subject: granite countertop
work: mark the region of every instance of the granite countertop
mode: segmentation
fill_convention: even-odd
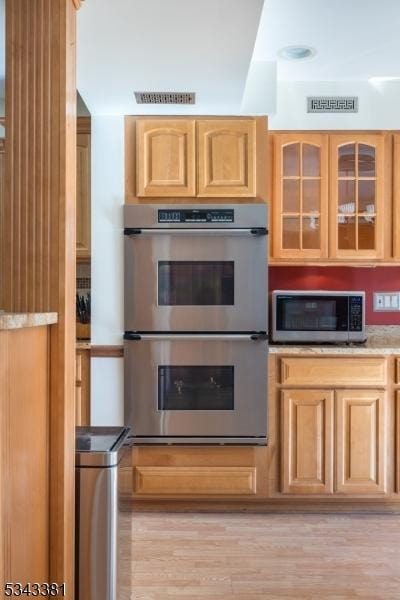
[[[309,344],[311,345],[273,344],[268,345],[270,354],[294,354],[298,355],[321,354],[327,354],[331,355],[342,354],[380,354],[385,355],[400,354],[400,326],[367,326],[367,342],[363,344],[354,344],[350,345],[342,344],[335,345]]]
[[[56,312],[36,313],[11,313],[0,311],[0,330],[9,330],[40,326],[45,326],[53,324],[57,322],[58,316]]]

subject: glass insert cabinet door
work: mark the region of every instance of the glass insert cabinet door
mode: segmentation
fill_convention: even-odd
[[[274,216],[273,226],[274,230],[273,252],[275,258],[328,258],[328,136],[320,134],[275,134],[274,154],[275,158],[273,210]]]
[[[383,169],[384,137],[380,135],[346,135],[331,135],[330,157],[331,155],[330,252],[332,258],[382,258],[384,253],[383,238],[384,176]]]

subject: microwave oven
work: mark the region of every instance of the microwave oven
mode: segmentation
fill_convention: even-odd
[[[275,290],[272,294],[272,341],[278,343],[361,343],[366,341],[365,314],[365,291],[299,291]]]

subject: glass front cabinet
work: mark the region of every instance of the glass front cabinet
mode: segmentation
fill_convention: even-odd
[[[385,258],[384,231],[385,136],[381,134],[323,134],[298,132],[300,133],[274,134],[273,219],[273,259],[324,260],[342,261],[348,259],[372,260]]]
[[[330,137],[330,257],[337,259],[347,258],[356,259],[383,259],[384,252],[384,137],[380,135],[342,135],[338,134]]]
[[[275,147],[273,215],[273,255],[277,258],[294,258],[327,259],[328,253],[328,136],[316,134],[276,134],[275,139]]]

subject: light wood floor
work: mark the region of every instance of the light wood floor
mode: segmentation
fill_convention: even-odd
[[[400,515],[374,515],[220,514],[184,514],[136,513],[126,516],[126,531],[131,538],[132,564],[125,564],[123,578],[125,593],[120,593],[119,600],[168,600],[174,598],[180,600],[206,600],[316,599],[346,599],[350,598],[400,600]]]

